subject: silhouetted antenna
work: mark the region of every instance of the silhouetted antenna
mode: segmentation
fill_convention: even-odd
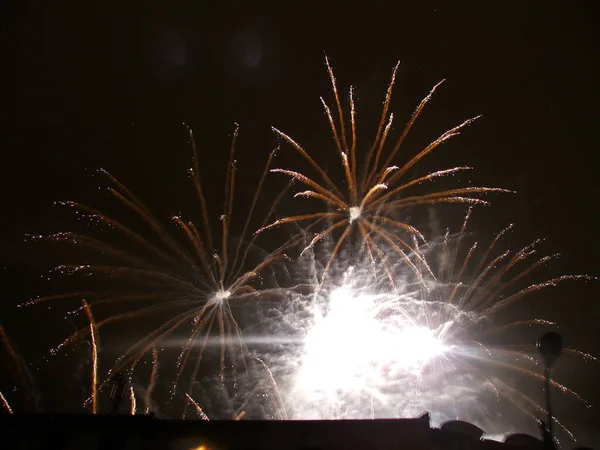
[[[551,406],[551,397],[550,393],[551,381],[551,369],[559,355],[562,349],[562,336],[556,332],[547,332],[537,341],[537,347],[541,354],[544,362],[545,389],[546,399],[547,421],[541,424],[544,446],[546,450],[555,450],[556,446],[554,441],[553,430],[553,418]]]
[[[112,408],[114,414],[118,413],[120,407],[122,402],[125,398],[128,390],[128,382],[125,376],[121,373],[116,373],[112,378],[110,382],[111,388],[110,392],[109,397],[112,401]]]

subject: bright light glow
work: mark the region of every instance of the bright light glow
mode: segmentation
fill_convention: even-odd
[[[214,293],[214,294],[212,298],[208,301],[209,305],[214,306],[222,304],[225,301],[231,296],[231,292],[228,290],[219,290]]]
[[[444,350],[442,343],[435,337],[435,331],[418,325],[406,312],[390,309],[385,297],[354,292],[350,287],[340,287],[329,293],[326,311],[316,311],[314,326],[308,330],[304,344],[304,354],[295,387],[307,401],[319,401],[336,402],[336,397],[361,392],[379,392],[388,385],[390,379],[417,378],[425,364],[433,358],[442,354]]]
[[[357,219],[361,216],[361,208],[357,206],[353,206],[349,208],[349,219],[350,223]]]
[[[231,296],[231,292],[223,289],[219,289],[218,291],[214,293],[212,297],[208,300],[208,304],[211,306],[217,306],[217,307],[221,305]]]
[[[215,293],[215,299],[220,300],[225,300],[230,297],[231,294],[230,291],[226,290],[220,290]]]
[[[467,290],[457,292],[457,285],[443,280],[421,280],[409,267],[395,271],[395,285],[392,289],[381,280],[388,280],[386,273],[374,272],[372,262],[366,261],[341,271],[332,271],[330,278],[320,285],[318,292],[308,295],[299,294],[294,300],[295,311],[302,311],[294,317],[292,332],[303,332],[301,345],[295,353],[287,352],[270,364],[283,380],[280,384],[290,417],[296,419],[372,419],[416,417],[426,411],[430,412],[431,424],[437,426],[446,421],[462,418],[486,430],[493,429],[489,423],[500,424],[498,429],[509,431],[519,429],[501,416],[487,417],[480,407],[484,402],[499,401],[501,389],[508,385],[480,370],[481,365],[496,361],[504,367],[512,367],[515,356],[510,351],[501,353],[477,340],[479,329],[489,330],[491,319],[480,312],[461,308],[462,295],[481,295]],[[519,353],[519,357],[526,359],[527,355]],[[529,358],[530,363],[535,364],[535,358]]]

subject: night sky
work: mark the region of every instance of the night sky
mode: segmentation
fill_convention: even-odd
[[[515,246],[543,236],[545,252],[563,254],[550,272],[600,275],[597,204],[597,141],[593,127],[598,99],[597,29],[593,12],[580,3],[519,1],[507,2],[372,2],[313,8],[304,3],[259,7],[253,1],[242,6],[204,7],[205,2],[125,2],[126,6],[103,2],[90,5],[56,3],[45,5],[25,1],[2,6],[0,30],[2,121],[0,272],[0,320],[26,358],[43,365],[41,355],[64,336],[60,323],[35,310],[16,309],[17,304],[47,289],[39,280],[49,261],[61,260],[58,254],[47,255],[23,243],[23,235],[68,229],[72,218],[51,206],[56,199],[99,200],[90,170],[100,166],[109,169],[164,217],[186,208],[184,196],[190,155],[184,123],[193,127],[211,173],[220,199],[229,141],[235,123],[240,123],[239,168],[257,170],[277,141],[270,127],[275,126],[324,155],[321,162],[337,164],[318,97],[332,98],[323,55],[328,55],[344,93],[350,84],[358,87],[359,117],[377,113],[394,64],[401,61],[392,109],[404,120],[437,81],[446,80],[415,126],[415,146],[471,116],[482,114],[483,118],[433,155],[424,166],[474,165],[470,178],[476,183],[513,189],[518,194],[493,198],[493,206],[478,215],[477,228],[491,233],[516,222]],[[572,283],[540,295],[526,307],[536,316],[559,321],[567,345],[600,356],[598,283]],[[555,412],[571,418],[574,430],[597,445],[591,432],[600,416],[600,396],[592,384],[600,374],[600,364],[570,366],[559,366],[556,373],[595,405],[591,410]],[[280,152],[282,165],[294,165],[298,158],[288,146]],[[45,381],[39,381],[47,391],[60,375],[55,361]],[[61,410],[60,400],[51,394],[45,408]]]

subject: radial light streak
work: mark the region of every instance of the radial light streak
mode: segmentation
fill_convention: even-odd
[[[402,219],[397,219],[397,214],[408,207],[446,203],[486,204],[480,195],[495,192],[510,192],[503,189],[484,187],[465,187],[428,192],[424,194],[405,194],[413,187],[469,169],[461,166],[429,173],[423,176],[407,178],[410,170],[425,157],[446,141],[457,135],[477,118],[469,119],[445,132],[401,166],[392,166],[402,145],[418,117],[441,83],[437,84],[418,106],[402,132],[393,145],[388,145],[393,122],[393,114],[388,114],[399,63],[394,67],[391,80],[388,87],[377,132],[361,166],[357,164],[358,148],[355,105],[352,87],[349,96],[350,114],[349,131],[333,71],[326,57],[326,65],[332,86],[338,119],[337,123],[329,106],[321,98],[344,173],[343,183],[336,183],[314,159],[302,145],[280,130],[273,128],[276,133],[296,150],[314,169],[317,177],[310,177],[292,169],[272,169],[302,183],[308,190],[295,193],[296,197],[312,198],[324,203],[328,211],[283,217],[262,228],[258,232],[289,223],[310,223],[304,230],[312,232],[317,226],[321,226],[305,249],[310,249],[320,241],[337,233],[341,233],[331,253],[323,274],[323,277],[354,229],[361,236],[363,247],[375,265],[377,261],[387,264],[383,248],[392,250],[415,270],[413,259],[406,253],[416,254],[410,242],[413,236],[423,243],[425,239],[419,230]]]

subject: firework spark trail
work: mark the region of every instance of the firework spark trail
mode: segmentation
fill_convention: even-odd
[[[149,414],[151,405],[151,398],[152,392],[156,384],[157,379],[158,375],[158,352],[154,347],[152,350],[152,370],[150,376],[150,380],[148,385],[144,393],[144,407],[145,414]]]
[[[263,368],[266,373],[267,373],[269,381],[271,384],[272,388],[275,392],[278,405],[276,409],[281,413],[282,419],[288,419],[287,413],[284,402],[282,398],[276,381],[271,370],[267,364],[261,359],[257,357],[255,358]]]
[[[92,414],[97,414],[97,409],[98,367],[98,339],[97,326],[89,304],[83,299],[83,308],[89,323],[90,336],[91,356],[92,371],[91,376],[91,400]]]
[[[196,379],[200,366],[201,360],[201,356],[204,352],[205,349],[208,342],[208,337],[212,329],[214,322],[214,315],[211,315],[210,322],[206,329],[205,337],[201,344],[202,346],[199,351],[199,355],[196,360],[193,370],[192,375],[190,378],[186,394],[188,397],[193,390],[194,383]],[[184,409],[182,414],[182,418],[185,418],[188,409],[189,403],[186,402],[184,405]],[[175,392],[176,383],[179,382],[177,378],[171,392],[172,397]],[[192,336],[189,337],[192,338]]]
[[[17,351],[12,341],[6,332],[2,325],[0,325],[0,344],[5,350],[16,372],[15,376],[16,380],[20,383],[25,395],[25,400],[28,401],[32,398],[32,389],[27,380],[29,379],[26,373],[25,363],[23,359]],[[8,412],[13,412],[12,411],[6,398],[2,394],[2,402]]]
[[[518,398],[524,401],[536,410],[541,416],[545,416],[548,412],[530,397],[519,391],[511,387],[505,383],[502,383],[502,387],[510,392],[514,397],[511,398]],[[558,419],[554,416],[552,416],[552,421],[558,425],[568,436],[573,442],[576,442],[576,439],[572,432]],[[533,418],[536,422],[541,423],[540,419],[534,415],[530,412],[528,412],[525,408],[513,401],[513,404],[521,409],[521,411]],[[560,440],[555,437],[555,439],[560,446]]]
[[[135,415],[137,411],[137,403],[133,386],[131,384],[128,389],[129,393],[130,404],[129,413],[131,415]]]
[[[187,402],[193,406],[199,418],[200,419],[206,421],[211,421],[210,417],[205,413],[203,409],[197,401],[193,399],[190,395],[186,393],[185,395]],[[247,415],[246,411],[242,410],[239,412],[234,412],[230,420],[236,421],[240,421]]]
[[[503,357],[508,356],[516,359],[518,357],[529,360],[533,359],[522,352],[512,350],[505,348],[494,348],[484,345],[480,342],[474,342],[471,344],[480,346],[484,348],[489,357],[483,357],[476,355],[470,355],[464,352],[461,356],[477,361],[482,362],[487,365],[510,370],[512,371],[543,382],[546,377],[537,371],[525,368],[515,362],[507,362],[498,360],[497,357]],[[571,396],[583,404],[589,407],[589,403],[579,394],[561,383],[551,380],[550,383],[552,387],[558,390],[562,393]]]
[[[579,394],[572,389],[552,379],[550,382],[551,387],[554,388],[563,394],[570,396],[574,398],[588,408],[590,408],[591,404]],[[506,363],[505,367],[511,367],[512,369],[521,373],[529,375],[531,377],[535,378],[541,382],[545,381],[545,376],[539,373],[530,370],[530,371],[520,368],[517,370],[514,364],[510,366]]]
[[[208,416],[205,414],[203,410],[197,402],[187,393],[185,395],[188,402],[192,404],[194,407],[200,419],[208,421],[210,420]]]
[[[395,220],[389,215],[409,206],[451,203],[487,204],[479,195],[496,192],[511,192],[504,189],[481,187],[468,187],[445,190],[398,199],[399,194],[409,188],[468,169],[462,166],[433,172],[415,179],[401,182],[407,173],[425,157],[447,140],[459,134],[461,130],[470,125],[476,118],[467,120],[442,134],[401,167],[391,165],[412,127],[440,83],[436,85],[420,103],[391,150],[384,157],[386,145],[393,122],[393,114],[388,115],[393,89],[399,64],[395,66],[386,94],[378,129],[361,171],[356,163],[357,140],[356,135],[356,113],[352,87],[349,95],[350,109],[351,142],[349,146],[343,106],[340,97],[337,82],[327,57],[326,64],[333,91],[338,118],[337,123],[329,106],[321,99],[344,172],[345,189],[340,188],[298,142],[277,128],[273,128],[275,133],[294,148],[312,167],[323,181],[318,181],[295,170],[275,169],[271,171],[282,173],[306,186],[308,190],[296,193],[296,196],[319,200],[336,212],[322,212],[283,217],[259,229],[257,233],[285,224],[326,220],[332,222],[315,236],[305,250],[338,231],[342,232],[323,272],[324,277],[346,241],[350,238],[352,230],[357,228],[374,262],[377,258],[382,264],[386,264],[382,247],[369,235],[373,234],[388,244],[391,238],[396,242],[390,247],[407,262],[406,253],[417,254],[412,246],[397,236],[403,232],[424,240],[423,235],[415,228],[404,222]],[[392,232],[385,230],[384,225],[389,226]]]
[[[0,390],[0,400],[5,409],[9,414],[13,414],[13,411],[8,401],[2,392]]]
[[[469,268],[475,251],[477,247],[477,242],[471,246],[458,271],[453,270],[457,260],[460,243],[467,234],[467,224],[471,214],[470,208],[466,215],[460,232],[456,239],[457,244],[452,249],[448,249],[449,243],[445,241],[442,249],[437,251],[442,254],[451,254],[450,273],[442,265],[439,269],[438,281],[445,284],[454,286],[449,298],[449,302],[457,305],[460,309],[472,311],[485,316],[493,316],[500,308],[505,308],[527,295],[558,284],[564,281],[590,280],[594,278],[586,275],[562,275],[540,283],[535,283],[512,294],[505,295],[506,291],[520,281],[540,267],[557,258],[558,254],[540,257],[532,262],[529,259],[537,253],[537,241],[515,252],[506,251],[493,258],[489,257],[500,239],[514,226],[510,225],[497,234],[485,250],[483,255],[473,272],[476,276],[471,282],[463,283],[462,277]],[[521,325],[529,325],[533,323],[529,320],[503,325],[507,327]],[[528,263],[527,267],[520,267],[518,272],[512,275],[519,263]],[[541,319],[530,319],[540,324],[549,324]],[[422,254],[422,250],[417,247],[417,251]]]
[[[568,348],[563,350],[564,353],[581,358],[582,359],[587,362],[592,361],[596,362],[600,359],[594,356],[589,353],[585,352],[576,349],[570,348]]]
[[[549,327],[557,327],[557,323],[555,322],[543,319],[526,319],[524,320],[516,321],[511,323],[502,325],[482,331],[481,334],[484,335],[490,335],[504,332],[511,328],[523,327],[527,327],[535,325],[543,325]]]

